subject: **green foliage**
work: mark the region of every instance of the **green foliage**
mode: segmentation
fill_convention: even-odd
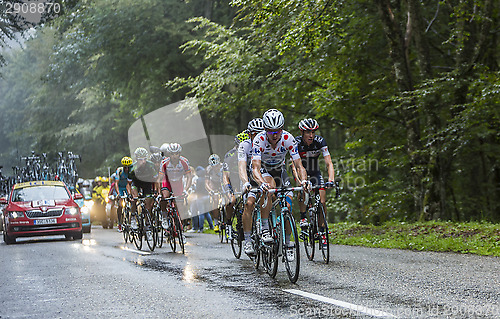
[[[448,223],[444,222],[406,223],[389,222],[380,226],[364,225],[357,223],[338,223],[332,225],[331,242],[335,244],[356,245],[370,247],[405,249],[419,251],[456,252],[483,255],[500,256],[500,228],[499,224],[481,223]]]
[[[230,21],[234,13],[224,1],[209,1],[201,0],[185,2],[174,0],[162,1],[100,0],[96,1],[82,1],[67,7],[67,14],[53,21],[51,26],[40,27],[34,38],[26,42],[24,50],[15,51],[4,70],[5,79],[0,88],[5,94],[0,106],[7,116],[3,120],[2,130],[8,138],[2,141],[2,163],[7,166],[15,164],[20,156],[34,150],[38,152],[53,152],[59,150],[70,150],[83,156],[80,174],[89,177],[106,173],[108,167],[115,168],[124,154],[128,154],[128,128],[138,117],[168,104],[184,98],[184,91],[175,93],[165,87],[165,83],[177,76],[185,76],[197,72],[200,64],[181,54],[180,45],[193,38],[189,25],[184,22],[187,18],[207,14],[219,22]]]

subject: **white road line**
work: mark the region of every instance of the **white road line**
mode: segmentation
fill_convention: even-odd
[[[298,295],[308,298],[327,303],[340,307],[346,308],[354,311],[375,317],[398,318],[392,314],[375,309],[370,308],[363,306],[357,305],[342,301],[333,299],[319,295],[298,290],[294,289],[286,289],[285,292],[287,292]]]
[[[150,252],[135,250],[136,249],[131,249],[125,246],[122,246],[122,249],[128,251],[136,253],[143,255],[151,255],[151,253]]]

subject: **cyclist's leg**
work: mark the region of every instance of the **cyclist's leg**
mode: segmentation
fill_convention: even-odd
[[[320,186],[324,185],[324,181],[322,176],[320,172],[318,172],[315,176],[310,179],[313,186],[319,185]],[[326,192],[324,188],[320,188],[319,191],[321,204],[323,207],[323,211],[326,212]],[[324,231],[325,223],[324,225],[323,215],[319,214],[318,219],[319,231],[322,232]]]
[[[131,193],[132,191],[132,196],[133,198],[137,198],[139,193],[138,188],[136,186],[132,186]],[[136,200],[132,200],[131,203],[131,212],[134,213],[137,211],[137,207]]]
[[[234,195],[229,194],[228,199],[228,204],[226,204],[225,212],[226,210],[225,222],[226,224],[230,224],[233,214],[234,210],[234,206],[236,203],[236,196]]]
[[[168,202],[164,200],[160,202],[160,211],[162,227],[166,229],[168,227],[167,212],[167,208]],[[161,192],[162,198],[165,199],[170,197],[171,195],[171,190],[166,187],[162,187]]]
[[[244,238],[245,244],[244,249],[246,254],[255,253],[251,240],[252,218],[252,213],[254,209],[255,205],[256,198],[256,194],[252,193],[249,193],[245,204],[242,218]]]
[[[285,169],[282,169],[277,178],[275,173],[275,180],[277,183],[277,187],[289,187],[290,185],[290,180],[288,175]],[[286,195],[286,205],[290,213],[292,213],[292,202],[293,192],[287,192]],[[285,242],[287,245],[290,241],[290,239],[291,229],[289,224],[285,223]]]

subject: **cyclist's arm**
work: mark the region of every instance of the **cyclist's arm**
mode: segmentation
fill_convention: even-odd
[[[334,166],[332,162],[331,157],[330,155],[325,155],[324,158],[328,173],[329,178],[328,179],[329,182],[334,182],[335,178]]]
[[[211,185],[211,181],[209,177],[209,174],[207,173],[205,173],[205,187],[208,192],[211,193],[213,192]]]
[[[255,179],[258,184],[260,185],[266,182],[263,177],[260,171],[261,169],[261,160],[259,159],[252,159],[252,172]]]
[[[248,179],[247,171],[246,166],[247,168],[247,162],[245,161],[238,161],[238,167],[239,177],[241,181],[245,184],[245,183],[249,182]]]
[[[130,196],[132,193],[132,180],[129,180],[128,178],[127,183],[127,187],[126,185],[127,192]]]
[[[297,176],[299,177],[297,180],[300,185],[304,180],[307,180],[307,173],[305,169],[302,164],[300,157],[298,158],[293,160],[293,167],[294,165],[297,171]]]
[[[293,176],[293,177],[296,182],[299,181],[298,173],[297,169],[294,164],[294,161],[292,161],[291,164],[291,168]]]
[[[230,172],[228,171],[223,171],[222,179],[223,185],[221,186],[230,185],[231,185],[230,176]]]

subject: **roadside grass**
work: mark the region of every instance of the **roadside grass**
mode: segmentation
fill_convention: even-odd
[[[329,242],[336,244],[383,248],[393,248],[420,251],[453,252],[492,256],[500,257],[500,225],[498,224],[472,222],[468,223],[436,222],[414,223],[390,222],[380,226],[364,225],[357,223],[338,223],[330,225],[331,233]]]

